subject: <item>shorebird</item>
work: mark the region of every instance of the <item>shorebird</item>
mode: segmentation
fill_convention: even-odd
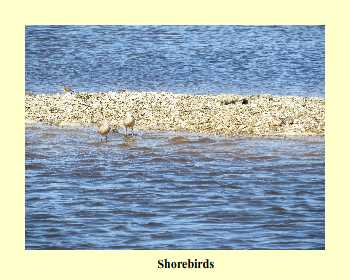
[[[110,132],[112,129],[112,128],[109,122],[107,121],[103,112],[103,106],[101,100],[99,100],[100,104],[100,112],[103,119],[102,122],[97,122],[98,127],[97,131],[100,135],[105,137],[105,141],[107,142],[107,137]],[[101,141],[102,143],[102,138]]]
[[[64,92],[67,94],[71,94],[75,92],[69,87],[67,86],[64,86]]]
[[[102,123],[98,125],[98,129],[97,131],[100,135],[105,137],[105,141],[107,142],[107,137],[110,131],[111,131],[111,127],[107,121],[105,120],[104,119]],[[101,141],[102,143],[102,138]]]
[[[125,129],[125,135],[127,135],[127,129],[130,128],[131,128],[132,132],[132,135],[134,135],[133,128],[135,124],[135,119],[132,114],[131,112],[127,112],[126,117],[123,121],[123,122]]]

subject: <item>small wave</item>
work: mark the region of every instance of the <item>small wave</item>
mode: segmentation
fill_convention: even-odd
[[[149,159],[145,160],[145,163],[158,163],[169,162],[170,160],[166,157],[156,157]]]
[[[117,215],[126,215],[132,217],[154,217],[158,215],[156,213],[140,211],[124,210],[114,210],[113,209],[112,214]]]
[[[174,238],[176,237],[172,232],[166,231],[167,232],[163,232],[152,234],[150,234],[150,237],[153,239],[161,240]]]
[[[281,195],[281,192],[273,190],[267,190],[269,191],[265,191],[265,195]]]
[[[57,216],[47,213],[33,213],[29,215],[25,218],[27,219],[30,220],[41,220],[54,219],[58,218]]]
[[[77,163],[83,165],[85,164],[90,165],[94,165],[96,162],[96,158],[85,158],[87,159],[82,159]]]
[[[105,177],[103,173],[104,172],[101,172],[96,170],[90,171],[92,170],[86,170],[76,169],[71,171],[70,176],[73,178],[92,178],[96,179],[99,178],[103,178]]]
[[[41,160],[49,158],[49,156],[45,154],[41,153],[37,153],[27,152],[27,146],[26,149],[26,153],[25,155],[26,161],[31,160],[35,160],[35,159],[39,160],[39,159]]]
[[[273,206],[269,209],[280,214],[283,214],[287,212],[287,209],[284,208],[280,206]]]
[[[153,149],[145,146],[140,146],[142,147],[136,147],[135,150],[138,151],[145,153],[152,153],[153,151]]]
[[[46,165],[41,163],[30,163],[25,165],[26,170],[37,170],[42,169],[46,167]]]
[[[166,160],[176,163],[190,163],[194,161],[190,158],[186,157],[187,158],[183,157],[171,157]]]
[[[303,156],[308,157],[319,157],[322,155],[318,152],[307,152],[303,154]]]
[[[217,142],[213,139],[208,137],[203,137],[201,138],[200,138],[194,141],[190,141],[193,143],[204,144],[209,144]]]
[[[38,202],[43,200],[43,198],[35,196],[30,196],[32,197],[28,197],[26,200],[26,203],[33,203]]]
[[[190,142],[188,138],[181,136],[176,136],[174,137],[173,137],[169,139],[169,143],[174,144],[185,144]]]
[[[201,152],[197,150],[191,149],[187,149],[185,150],[175,150],[173,154],[177,156],[180,155],[194,156],[198,156],[201,155]]]
[[[295,195],[300,196],[312,195],[312,192],[305,190],[298,190],[300,191],[296,191],[295,194]]]
[[[155,222],[150,222],[145,224],[144,223],[144,227],[151,228],[156,228],[164,226],[164,225],[163,223]]]
[[[247,160],[260,161],[275,160],[279,158],[280,157],[275,156],[271,156],[266,155],[262,156],[247,156],[245,159]]]
[[[113,232],[116,231],[126,231],[128,230],[128,226],[124,224],[119,224],[121,225],[116,225],[111,228],[111,229]]]
[[[43,236],[49,239],[60,238],[61,238],[65,235],[61,233],[48,233]]]
[[[41,134],[40,137],[42,139],[46,139],[44,140],[56,138],[58,136],[56,135],[58,134],[54,133],[45,132]]]

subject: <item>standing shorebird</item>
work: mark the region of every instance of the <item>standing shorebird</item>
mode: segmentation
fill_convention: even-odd
[[[132,132],[132,135],[134,135],[133,128],[135,124],[135,119],[132,114],[133,113],[129,112],[126,114],[126,118],[123,121],[123,122],[125,129],[125,135],[129,135],[127,133],[127,129],[130,128],[131,128]]]
[[[66,86],[64,86],[64,92],[67,94],[73,94],[74,92],[70,87]]]
[[[100,135],[105,137],[105,141],[107,142],[107,137],[111,130],[112,130],[111,127],[110,123],[107,121],[103,112],[103,106],[101,100],[99,100],[100,104],[100,112],[103,119],[103,121],[98,123],[98,127],[97,131]],[[102,138],[101,141],[102,143]]]
[[[107,137],[110,131],[111,131],[111,127],[107,121],[106,120],[102,120],[104,121],[99,125],[98,124],[98,129],[97,131],[100,135],[105,137],[105,141],[107,142]],[[101,141],[102,143],[102,138]]]

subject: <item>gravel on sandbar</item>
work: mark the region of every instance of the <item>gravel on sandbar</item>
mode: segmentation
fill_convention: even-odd
[[[127,91],[123,92],[91,93],[82,92],[73,94],[25,94],[25,116],[26,122],[39,122],[59,126],[75,125],[84,126],[94,125],[105,119],[110,123],[114,130],[122,127],[122,121],[127,112],[132,112],[136,120],[135,129],[144,130],[183,131],[221,135],[258,136],[291,136],[324,135],[325,123],[325,99],[316,97],[286,96],[279,96],[264,94],[248,96],[231,94],[205,95],[177,94],[173,93],[137,92]]]

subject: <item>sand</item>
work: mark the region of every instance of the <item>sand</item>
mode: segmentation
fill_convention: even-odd
[[[291,136],[324,135],[325,119],[325,99],[315,97],[283,96],[275,96],[267,94],[248,96],[230,94],[208,95],[200,95],[165,93],[141,92],[127,92],[88,93],[64,94],[25,94],[25,118],[27,123],[38,122],[59,126],[93,126],[104,119],[109,120],[114,132],[123,127],[122,122],[127,112],[132,112],[136,120],[135,130],[184,131],[217,135],[262,136]]]

